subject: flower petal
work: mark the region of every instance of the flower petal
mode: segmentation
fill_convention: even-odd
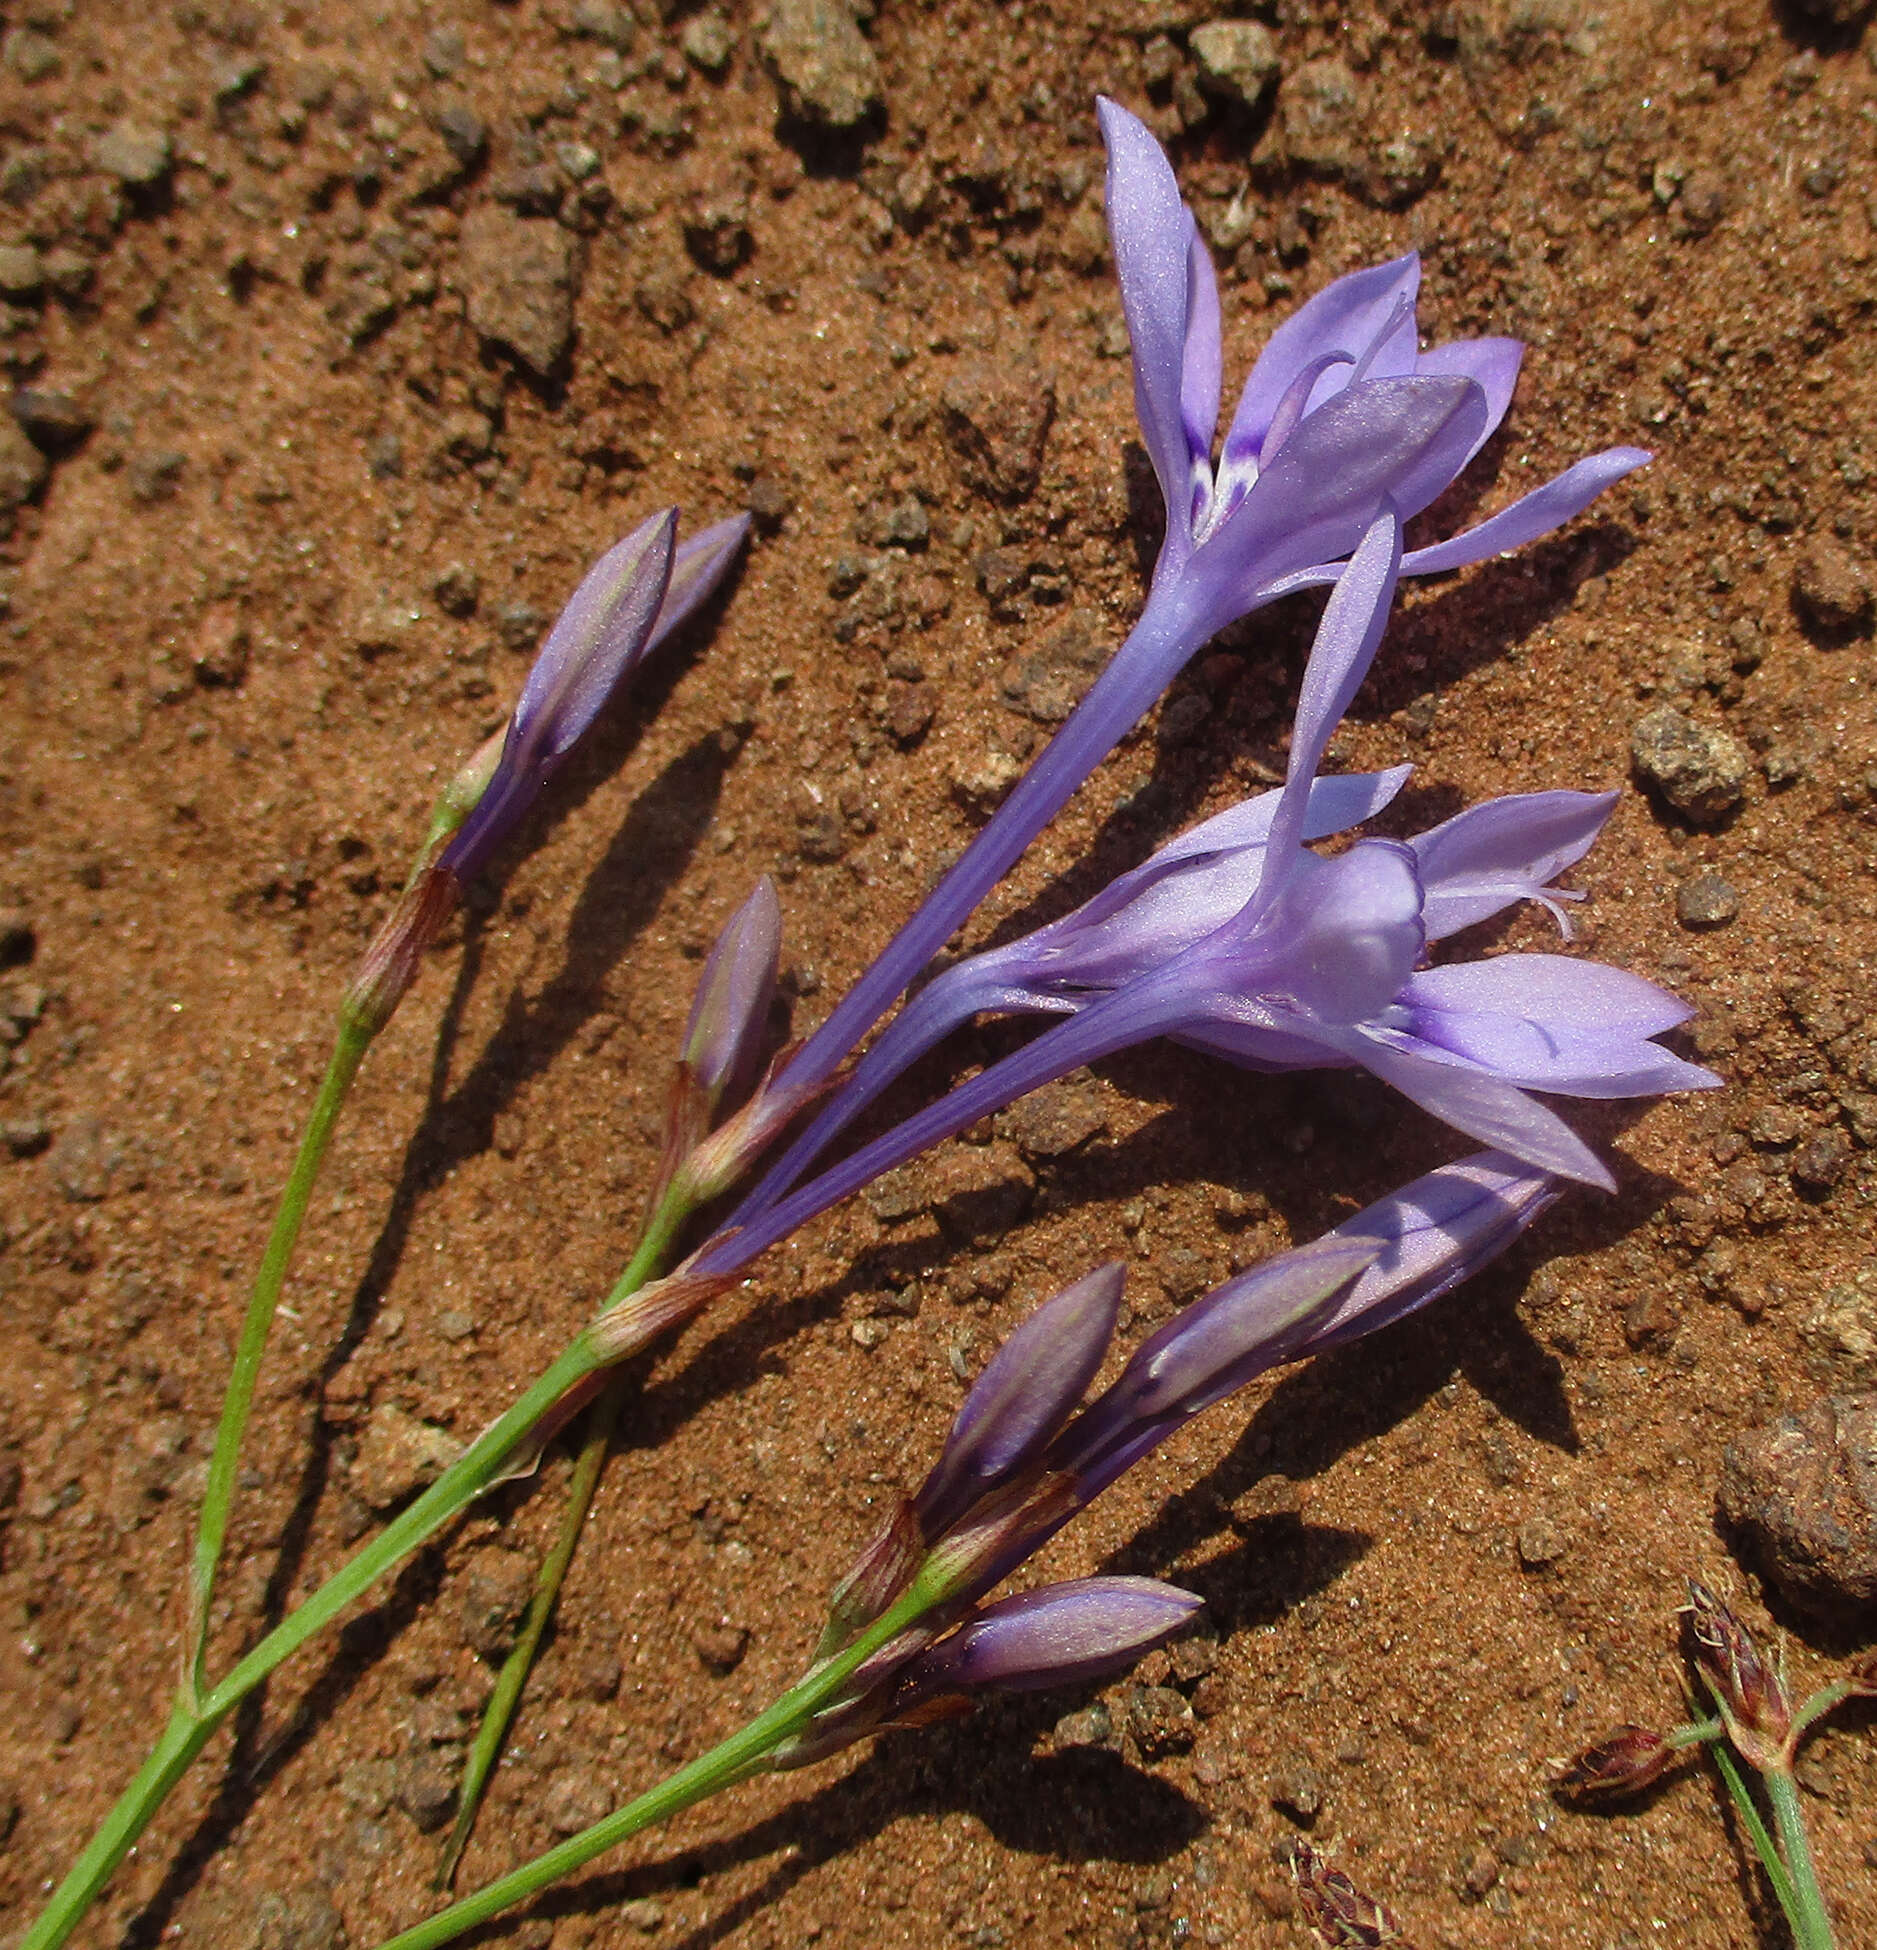
[[[1641,977],[1617,967],[1561,955],[1523,952],[1420,971],[1408,983],[1402,999],[1410,1005],[1508,1015],[1652,1037],[1685,1021],[1695,1013],[1691,1004]]]
[[[1432,574],[1454,569],[1517,549],[1551,532],[1581,512],[1608,487],[1651,460],[1648,450],[1619,446],[1585,458],[1482,523],[1444,542],[1409,552],[1403,562],[1403,574]]]
[[[1615,1183],[1607,1168],[1561,1118],[1500,1078],[1456,1060],[1441,1060],[1404,1046],[1408,1040],[1366,1024],[1347,1046],[1360,1064],[1442,1121],[1540,1169],[1614,1192]]]
[[[1149,1578],[1112,1576],[1062,1582],[1002,1600],[976,1613],[947,1638],[918,1657],[906,1671],[903,1683],[921,1694],[988,1687],[1014,1691],[1065,1685],[1111,1672],[1177,1633],[1203,1606],[1201,1598]]]
[[[741,513],[708,526],[680,542],[673,555],[666,593],[646,645],[646,655],[664,640],[709,598],[731,565],[748,534],[752,518]]]
[[[1245,384],[1225,439],[1225,459],[1254,456],[1262,447],[1276,409],[1301,371],[1326,354],[1341,354],[1351,365],[1370,349],[1378,333],[1396,317],[1398,302],[1405,295],[1411,306],[1419,287],[1420,261],[1412,251],[1399,259],[1339,277],[1290,316],[1271,336]],[[1412,316],[1410,312],[1407,364],[1370,368],[1375,377],[1414,370]],[[1339,366],[1322,381],[1318,405],[1337,388],[1336,372],[1346,384],[1348,374]]]
[[[1721,1079],[1631,1031],[1590,1028],[1569,1022],[1463,1010],[1449,1012],[1408,1003],[1410,1032],[1417,1039],[1487,1070],[1519,1087],[1595,1099],[1625,1098],[1716,1086]]]
[[[939,1459],[915,1501],[927,1537],[940,1533],[981,1496],[1024,1465],[1074,1412],[1099,1368],[1116,1325],[1126,1268],[1113,1262],[1082,1278],[1036,1309],[1004,1343],[979,1376],[957,1414]]]
[[[1420,353],[1414,371],[1468,377],[1480,386],[1487,399],[1487,418],[1468,461],[1500,425],[1511,403],[1525,348],[1521,341],[1508,338],[1483,338],[1449,342]]]
[[[1190,454],[1209,476],[1209,462],[1218,418],[1222,385],[1222,333],[1219,295],[1212,259],[1189,215],[1188,306],[1181,370],[1181,404],[1183,425]]]
[[[1407,842],[1417,855],[1426,896],[1425,918],[1429,940],[1436,940],[1488,917],[1520,899],[1538,897],[1553,879],[1587,852],[1615,807],[1619,795],[1559,791],[1503,796],[1470,808]]]
[[[1188,533],[1192,459],[1183,416],[1188,331],[1192,316],[1191,269],[1195,229],[1166,156],[1144,124],[1117,103],[1101,97],[1097,111],[1108,156],[1106,202],[1109,229],[1132,351],[1137,417],[1166,502],[1170,538]]]

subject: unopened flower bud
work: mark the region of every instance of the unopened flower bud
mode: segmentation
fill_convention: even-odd
[[[1677,1761],[1681,1750],[1655,1730],[1626,1722],[1603,1739],[1581,1750],[1567,1762],[1554,1783],[1554,1791],[1569,1798],[1592,1798],[1633,1794],[1657,1780]]]
[[[700,976],[684,1037],[681,1059],[712,1114],[724,1100],[748,1089],[760,1066],[770,1006],[774,996],[781,941],[781,914],[773,883],[765,875],[719,936]]]

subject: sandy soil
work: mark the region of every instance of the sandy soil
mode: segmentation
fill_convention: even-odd
[[[1174,1443],[1050,1553],[1050,1570],[1150,1569],[1205,1594],[1216,1639],[1104,1689],[1033,1699],[724,1799],[508,1924],[503,1943],[682,1946],[1300,1944],[1283,1852],[1302,1822],[1428,1946],[1729,1946],[1779,1942],[1707,1779],[1595,1818],[1551,1803],[1548,1763],[1618,1719],[1673,1716],[1672,1612],[1692,1571],[1767,1615],[1713,1525],[1722,1449],[1742,1429],[1870,1376],[1812,1318],[1870,1260],[1877,1049],[1863,1029],[1877,931],[1873,647],[1856,611],[1877,543],[1871,61],[1855,37],[1752,5],[1272,7],[1280,106],[1220,103],[1198,85],[1192,0],[881,5],[866,25],[881,105],[845,137],[782,120],[754,15],[459,0],[163,6],[9,0],[0,97],[0,240],[39,255],[1,260],[0,361],[83,411],[5,543],[0,656],[0,905],[9,909],[0,1227],[0,1903],[16,1930],[119,1788],[167,1706],[183,1544],[242,1299],[350,966],[386,906],[438,782],[507,708],[540,627],[599,548],[660,503],[764,517],[741,579],[582,751],[372,1056],[314,1217],[265,1383],[216,1644],[224,1659],[377,1520],[358,1448],[376,1410],[472,1434],[563,1341],[625,1258],[697,958],[759,871],[781,880],[797,1026],[826,1010],[1043,731],[1008,692],[1013,658],[1119,640],[1155,542],[1101,230],[1092,95],[1110,90],[1160,129],[1228,270],[1228,366],[1333,274],[1415,245],[1427,255],[1424,331],[1516,333],[1532,347],[1516,408],[1443,522],[1621,439],[1656,447],[1656,465],[1551,544],[1410,594],[1337,753],[1351,767],[1415,760],[1407,823],[1504,789],[1622,786],[1621,809],[1582,872],[1584,947],[1684,991],[1724,1092],[1575,1121],[1620,1153],[1618,1197],[1573,1196],[1498,1270],[1425,1317],[1222,1410]],[[892,1492],[923,1468],[968,1375],[1037,1298],[1107,1254],[1134,1269],[1129,1330],[1460,1146],[1364,1082],[1252,1080],[1155,1049],[1075,1086],[1076,1148],[1009,1126],[946,1150],[910,1217],[855,1202],[773,1257],[759,1282],[652,1364],[465,1874],[479,1883],[727,1733],[802,1667],[826,1592]],[[436,1798],[489,1683],[491,1631],[552,1527],[566,1457],[462,1526],[210,1751],[81,1939],[301,1950],[368,1944],[426,1912]],[[1271,773],[1311,615],[1296,603],[1234,633],[1086,790],[971,932],[1060,903]],[[1846,1943],[1877,1941],[1877,1754],[1856,1722],[1815,1744],[1807,1804]],[[1630,781],[1631,729],[1664,702],[1733,737],[1750,763],[1738,810],[1698,829]],[[1781,1612],[1806,1676],[1848,1646]],[[1118,1733],[1094,1748],[1057,1723],[1099,1701]],[[999,430],[998,478],[968,455],[967,422]]]

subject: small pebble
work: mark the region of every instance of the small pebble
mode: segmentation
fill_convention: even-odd
[[[120,120],[96,139],[93,145],[93,161],[101,171],[114,177],[134,192],[155,189],[171,167],[172,149],[169,135],[163,130],[128,120]]]
[[[1721,1517],[1787,1601],[1806,1611],[1866,1628],[1877,1599],[1877,1394],[1833,1396],[1739,1436],[1724,1451],[1719,1498]]]
[[[1648,713],[1634,727],[1631,739],[1631,763],[1641,781],[1671,808],[1698,826],[1711,826],[1722,822],[1742,804],[1749,765],[1745,751],[1726,730],[1698,722],[1673,706],[1663,705]]]
[[[721,1622],[717,1626],[700,1629],[693,1637],[693,1647],[701,1663],[713,1673],[722,1676],[734,1671],[743,1659],[750,1640],[748,1628]]]
[[[684,54],[695,66],[712,75],[721,74],[729,65],[735,46],[733,31],[724,16],[713,8],[696,15],[685,24],[680,37],[680,44]]]
[[[1833,539],[1819,536],[1807,544],[1794,568],[1791,588],[1794,607],[1817,640],[1833,644],[1870,627],[1877,593],[1870,570]]]
[[[759,42],[762,58],[777,85],[787,117],[832,130],[854,129],[877,111],[883,100],[879,65],[871,45],[860,30],[854,9],[840,0],[775,0]]]
[[[1521,1525],[1515,1538],[1520,1563],[1526,1570],[1542,1570],[1548,1568],[1564,1555],[1567,1546],[1564,1534],[1554,1522],[1543,1516],[1534,1516]]]
[[[1730,883],[1715,872],[1703,872],[1685,881],[1678,890],[1676,903],[1678,919],[1682,926],[1691,930],[1711,929],[1726,925],[1735,919],[1739,911],[1739,896]]]

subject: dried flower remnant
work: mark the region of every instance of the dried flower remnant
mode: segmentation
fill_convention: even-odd
[[[1299,1840],[1290,1859],[1302,1914],[1319,1943],[1329,1950],[1414,1950],[1389,1906],[1363,1893],[1344,1872],[1306,1843]]]
[[[1654,1730],[1628,1722],[1576,1754],[1561,1767],[1553,1782],[1554,1791],[1565,1798],[1586,1800],[1635,1794],[1660,1779],[1684,1754],[1693,1741],[1676,1742]]]
[[[1691,1578],[1683,1613],[1694,1667],[1724,1720],[1729,1738],[1745,1760],[1758,1769],[1791,1764],[1793,1736],[1793,1712],[1782,1677],[1769,1666],[1745,1624],[1703,1584]]]

